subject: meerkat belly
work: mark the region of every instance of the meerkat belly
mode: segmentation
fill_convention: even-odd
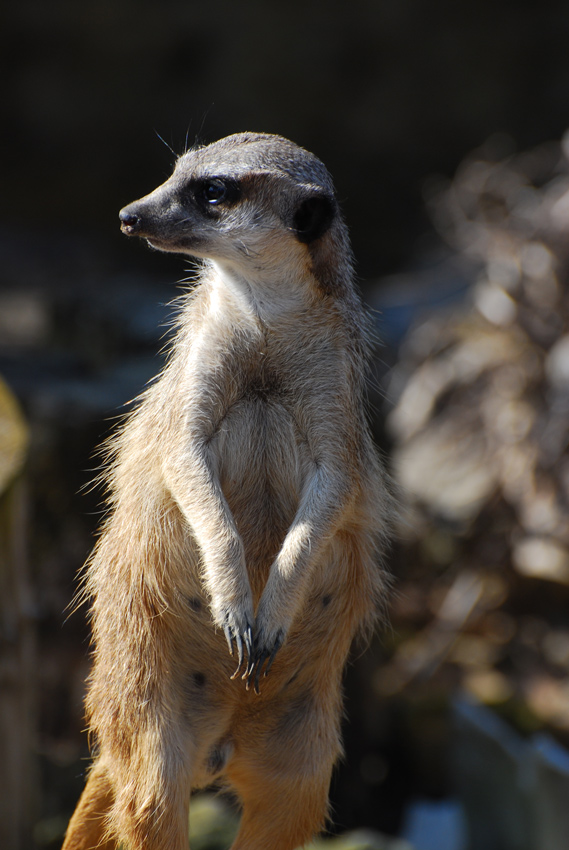
[[[278,551],[293,520],[311,464],[308,447],[301,435],[291,414],[282,403],[260,394],[245,397],[232,406],[222,421],[211,444],[217,461],[220,483],[244,543],[249,571],[265,574]]]

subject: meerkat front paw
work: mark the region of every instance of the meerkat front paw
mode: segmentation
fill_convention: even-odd
[[[237,653],[237,667],[231,677],[232,679],[236,678],[240,671],[244,660],[248,669],[253,655],[253,625],[254,619],[252,613],[251,614],[233,609],[226,609],[221,619],[224,633],[228,646],[230,654],[233,658],[234,652],[234,646]]]
[[[247,690],[253,685],[255,693],[260,694],[259,681],[262,672],[265,677],[267,676],[277,653],[281,647],[285,639],[286,634],[284,629],[279,628],[268,632],[262,629],[258,630],[254,637],[253,650],[249,658],[249,662],[243,676],[246,681],[246,686]],[[262,671],[266,661],[266,668]]]

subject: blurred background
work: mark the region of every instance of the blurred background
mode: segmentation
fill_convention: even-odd
[[[371,386],[374,432],[404,493],[404,510],[391,565],[396,578],[390,626],[379,632],[365,655],[356,653],[347,677],[346,757],[331,788],[336,830],[372,829],[369,846],[395,835],[417,850],[545,850],[565,846],[569,833],[566,749],[569,739],[569,467],[566,456],[569,428],[568,254],[569,172],[562,141],[569,119],[569,7],[563,2],[408,0],[248,3],[167,0],[130,3],[23,0],[0,11],[2,202],[0,209],[0,574],[0,818],[7,848],[57,848],[83,784],[88,755],[82,707],[90,637],[84,611],[69,608],[100,517],[101,492],[90,488],[98,462],[94,451],[120,414],[160,367],[170,302],[191,265],[180,257],[157,254],[119,236],[117,211],[164,180],[185,147],[246,129],[283,134],[319,155],[331,171],[350,228],[364,297],[374,311],[378,337]]]

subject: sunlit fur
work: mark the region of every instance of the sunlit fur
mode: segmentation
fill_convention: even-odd
[[[192,254],[205,259],[198,283],[185,298],[168,363],[110,445],[108,470],[109,514],[87,569],[85,589],[92,602],[94,654],[86,707],[96,755],[83,796],[68,829],[64,850],[124,846],[130,850],[187,850],[190,791],[217,781],[232,789],[243,805],[241,827],[232,850],[290,850],[308,841],[325,824],[331,770],[340,753],[341,675],[355,633],[373,624],[386,593],[380,558],[388,532],[391,502],[365,417],[366,318],[354,288],[349,240],[324,165],[312,155],[278,136],[243,134],[183,154],[168,182],[126,209],[122,229],[145,238],[158,249]],[[268,676],[260,675],[260,695],[240,675],[231,679],[238,661],[229,654],[222,627],[242,636],[252,624],[256,653],[280,647]],[[234,177],[244,189],[238,202],[205,215],[184,188],[203,175]],[[333,200],[334,215],[326,232],[307,244],[294,231],[294,215],[303,200],[314,195]]]

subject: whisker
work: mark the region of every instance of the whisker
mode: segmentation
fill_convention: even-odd
[[[178,156],[176,152],[165,140],[155,128],[154,131],[156,135],[159,139],[170,151],[174,156],[177,160]]]
[[[187,126],[185,137],[184,154],[188,152],[189,146],[189,135],[192,123],[192,119],[191,118]]]

